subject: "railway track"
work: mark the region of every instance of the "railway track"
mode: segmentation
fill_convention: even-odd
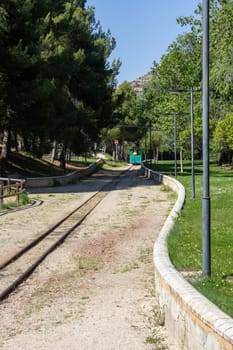
[[[87,200],[81,205],[71,212],[50,228],[17,252],[11,257],[0,263],[0,302],[7,298],[11,293],[15,291],[20,284],[28,278],[47,256],[55,250],[58,246],[62,244],[65,240],[85,219],[116,185],[120,180],[122,173],[112,181],[104,186],[100,191],[96,192]]]

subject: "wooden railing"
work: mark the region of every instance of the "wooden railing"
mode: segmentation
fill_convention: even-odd
[[[24,183],[25,185],[25,180],[16,179],[4,178],[0,178],[0,205],[3,205],[5,200],[5,203],[9,197],[16,197],[16,200],[19,204],[19,200],[20,196],[25,190]]]

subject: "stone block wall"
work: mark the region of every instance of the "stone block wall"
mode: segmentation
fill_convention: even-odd
[[[31,187],[50,187],[54,186],[65,185],[73,182],[91,174],[97,170],[97,168],[102,166],[105,160],[99,159],[88,167],[83,169],[78,170],[68,174],[61,176],[47,177],[43,177],[27,178],[25,182],[25,186],[26,188]]]
[[[174,267],[169,259],[166,240],[173,225],[182,208],[185,198],[185,188],[175,179],[147,169],[142,163],[142,170],[146,176],[169,186],[178,194],[177,200],[166,221],[154,246],[155,285],[161,309],[164,314],[165,324],[168,332],[169,342],[172,350],[233,350],[233,319],[223,312],[189,284],[184,278]]]

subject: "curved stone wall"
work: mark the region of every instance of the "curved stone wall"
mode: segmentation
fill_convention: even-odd
[[[25,182],[25,186],[26,188],[31,187],[45,187],[56,186],[65,185],[84,177],[89,175],[96,171],[97,169],[103,165],[104,161],[103,159],[98,159],[96,162],[92,163],[89,167],[75,171],[71,173],[62,176],[46,177],[27,178]]]
[[[233,319],[227,315],[190,285],[174,267],[169,259],[166,240],[169,233],[174,224],[174,222],[182,208],[185,198],[185,191],[183,186],[175,179],[147,169],[142,163],[142,168],[146,176],[169,186],[178,194],[177,200],[166,221],[154,246],[155,285],[159,300],[160,305],[165,318],[165,324],[168,331],[169,341],[171,345],[171,349],[178,350],[233,350]]]

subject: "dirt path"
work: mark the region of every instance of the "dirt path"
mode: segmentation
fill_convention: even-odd
[[[33,276],[15,293],[6,301],[0,305],[0,348],[14,350],[48,350],[52,349],[61,350],[105,350],[168,349],[163,320],[158,309],[156,296],[154,292],[154,278],[152,256],[154,242],[168,214],[174,199],[158,185],[140,175],[139,171],[131,171],[121,179],[115,191],[112,191],[65,243],[62,247],[58,248],[35,272]],[[75,186],[68,194],[62,194],[66,204],[56,205],[58,197],[47,194],[38,193],[36,197],[45,201],[38,209],[31,222],[28,218],[31,209],[18,216],[18,220],[24,229],[18,234],[22,235],[26,227],[28,231],[38,225],[44,214],[46,219],[42,226],[56,218],[66,209],[74,205],[76,192],[76,201],[81,201],[97,185],[91,180]],[[17,220],[17,214],[4,217],[4,232],[13,235],[12,226]],[[51,208],[50,220],[45,214]],[[14,245],[20,244],[14,236]],[[9,242],[8,249],[14,249]],[[1,240],[6,240],[1,233]]]

